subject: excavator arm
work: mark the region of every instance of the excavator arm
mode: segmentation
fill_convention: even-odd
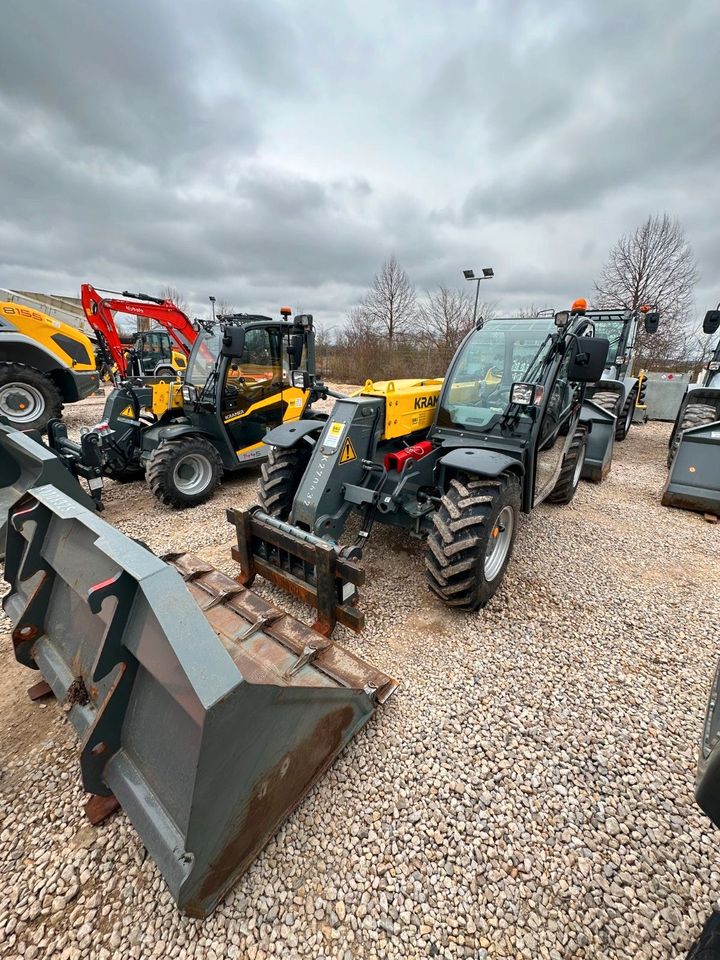
[[[167,331],[173,343],[184,355],[188,357],[197,335],[197,331],[191,321],[172,301],[123,291],[122,297],[103,298],[97,290],[89,284],[81,284],[81,299],[84,311],[89,323],[103,341],[117,366],[121,376],[127,375],[127,348],[121,342],[114,319],[114,313],[118,312],[145,317],[158,323]]]

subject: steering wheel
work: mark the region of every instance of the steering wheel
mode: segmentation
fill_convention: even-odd
[[[498,384],[494,389],[488,391],[487,400],[490,405],[507,405],[510,399],[511,385]]]

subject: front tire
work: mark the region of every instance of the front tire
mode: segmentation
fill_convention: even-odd
[[[504,475],[494,479],[452,479],[433,518],[434,526],[428,537],[425,561],[428,584],[433,593],[448,605],[467,610],[476,610],[486,605],[498,589],[512,554],[520,513],[520,482],[515,476]]]
[[[223,470],[222,461],[218,452],[210,442],[201,436],[187,436],[176,439],[162,441],[152,453],[147,464],[146,477],[149,486],[155,496],[163,503],[178,508],[184,508],[196,506],[210,499],[220,482]]]
[[[683,431],[690,428],[712,423],[719,419],[717,410],[714,405],[699,403],[688,403],[679,426],[673,432],[667,464],[668,468],[671,466],[681,442]]]
[[[19,364],[0,364],[0,416],[19,430],[36,430],[45,433],[50,419],[59,419],[62,414],[63,404],[61,395],[52,380],[34,368]]]
[[[587,449],[587,427],[583,424],[578,424],[569,448],[564,457],[559,476],[555,486],[547,498],[548,502],[562,505],[569,504],[575,495],[581,476]]]
[[[295,496],[310,459],[312,447],[307,441],[303,440],[289,448],[272,447],[266,462],[262,464],[259,485],[259,501],[265,512],[282,520],[287,520],[290,514]]]

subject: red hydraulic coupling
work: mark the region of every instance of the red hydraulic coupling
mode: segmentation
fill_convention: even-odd
[[[420,460],[432,450],[432,443],[429,441],[423,441],[414,445],[392,453],[388,453],[384,459],[384,466],[387,471],[394,470],[401,474],[408,460]]]

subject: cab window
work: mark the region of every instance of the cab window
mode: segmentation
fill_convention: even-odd
[[[240,357],[232,358],[226,369],[223,393],[223,410],[227,412],[242,411],[262,400],[282,390],[283,382],[283,366],[281,352],[281,334],[263,329],[251,329],[246,331],[243,353]]]

